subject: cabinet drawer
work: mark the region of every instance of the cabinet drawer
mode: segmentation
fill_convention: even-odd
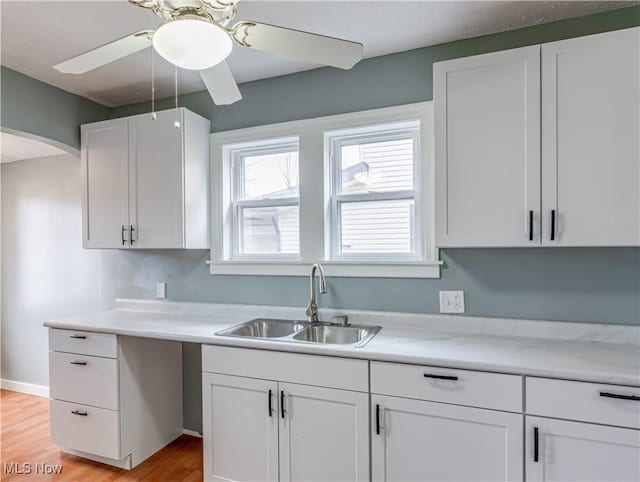
[[[49,349],[53,351],[90,355],[112,358],[117,358],[118,349],[117,342],[117,336],[113,334],[98,333],[82,331],[67,330],[50,328],[49,331]]]
[[[522,412],[522,377],[517,375],[498,374],[464,370],[379,362],[371,362],[371,393],[462,405],[516,412]]]
[[[540,378],[526,377],[526,414],[620,426],[634,428],[640,428],[640,399],[631,399],[635,397],[640,397],[640,388],[611,385]]]
[[[202,371],[221,374],[311,385],[355,391],[368,392],[368,362],[364,360],[359,360],[326,356],[300,354],[253,349],[202,345]]]
[[[55,399],[84,404],[114,410],[119,409],[118,370],[118,359],[96,357],[58,352],[49,352],[50,390],[50,397]]]
[[[50,400],[51,441],[60,447],[77,450],[113,459],[120,459],[120,443],[119,412],[106,409],[97,408],[89,406],[56,400]]]

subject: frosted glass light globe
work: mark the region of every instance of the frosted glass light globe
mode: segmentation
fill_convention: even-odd
[[[228,33],[219,26],[196,17],[182,17],[161,25],[155,32],[152,39],[153,46],[158,53],[169,62],[183,69],[196,70],[203,70],[218,64],[228,57],[232,49],[232,41]]]

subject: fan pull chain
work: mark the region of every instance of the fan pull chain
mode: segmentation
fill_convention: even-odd
[[[175,98],[175,106],[176,120],[174,123],[174,127],[177,129],[181,128],[180,127],[180,120],[178,106],[178,68],[175,64],[174,67],[174,76]]]
[[[151,52],[151,109],[152,113],[151,116],[152,120],[157,120],[157,115],[155,111],[155,51],[152,47]]]

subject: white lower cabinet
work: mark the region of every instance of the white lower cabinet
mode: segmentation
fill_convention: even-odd
[[[523,418],[521,414],[511,413],[388,396],[372,395],[372,480],[379,481],[522,481]]]
[[[366,391],[368,362],[360,360],[344,360],[337,358],[203,345],[203,424],[205,480],[212,481],[369,481],[369,396]],[[258,375],[272,374],[272,380],[248,377],[252,372]],[[352,387],[366,389],[359,391],[341,389],[352,380]],[[339,388],[313,385],[323,383],[330,384],[332,377]],[[289,380],[304,381],[309,384],[293,383]]]
[[[606,426],[601,425],[526,416],[526,481],[566,482],[591,481],[640,481],[640,430]]]

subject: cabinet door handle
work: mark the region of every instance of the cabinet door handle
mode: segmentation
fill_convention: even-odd
[[[534,427],[534,452],[533,456],[534,462],[539,462],[539,429],[538,427]]]
[[[124,235],[127,228],[123,225],[121,227],[121,238],[122,246],[125,246],[126,244],[125,235]]]
[[[528,229],[529,235],[529,241],[533,241],[534,218],[534,211],[530,209],[529,214],[528,225],[529,225]]]
[[[556,210],[554,209],[555,210],[551,210],[551,224],[550,239],[551,241],[555,241],[556,219]]]
[[[86,339],[86,337],[85,335],[81,335],[74,334],[70,335],[70,338],[77,339]]]
[[[87,362],[85,361],[81,361],[77,360],[76,361],[72,361],[69,363],[73,365],[86,366],[87,364]]]
[[[272,403],[272,391],[270,388],[268,391],[268,411],[269,417],[271,417],[273,416]]]
[[[442,375],[425,373],[422,375],[426,378],[429,378],[443,380],[449,380],[456,381],[460,378],[456,377],[458,376]]]
[[[284,406],[285,394],[283,390],[281,390],[280,393],[280,404],[281,418],[284,419],[285,417],[285,408]]]
[[[598,394],[602,397],[617,399],[628,400],[636,401],[640,401],[640,396],[634,395],[629,395],[619,394],[607,392],[601,392]]]
[[[73,413],[71,414],[82,416],[86,416],[89,414],[86,411],[74,410],[70,412]]]
[[[136,229],[132,226],[134,225],[130,225],[129,230],[129,244],[132,246],[134,243],[133,233],[135,230]]]
[[[378,404],[376,404],[376,412],[375,416],[376,420],[376,435],[380,435],[380,405]]]

